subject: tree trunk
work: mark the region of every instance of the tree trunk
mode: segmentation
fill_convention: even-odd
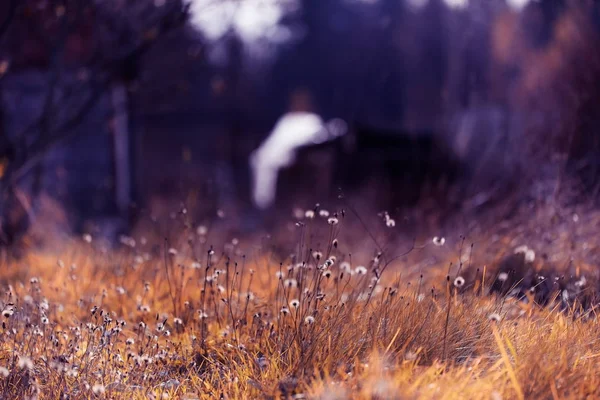
[[[114,114],[113,117],[114,159],[114,170],[115,176],[114,185],[115,201],[120,215],[127,220],[129,213],[129,208],[131,203],[132,183],[132,173],[130,151],[129,107],[128,96],[126,86],[120,83],[115,83],[111,89],[111,97]]]

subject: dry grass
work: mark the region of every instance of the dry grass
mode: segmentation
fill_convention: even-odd
[[[57,253],[32,251],[21,260],[3,264],[0,272],[2,323],[0,330],[0,398],[78,398],[144,399],[149,398],[216,399],[283,398],[348,399],[419,399],[600,398],[600,327],[592,306],[583,309],[577,301],[564,301],[561,291],[551,292],[546,307],[529,302],[489,294],[498,277],[493,267],[476,270],[472,265],[469,246],[457,239],[436,247],[430,240],[417,244],[407,256],[393,257],[403,251],[387,245],[380,254],[359,266],[356,246],[373,247],[369,233],[351,247],[341,239],[347,219],[340,214],[336,225],[323,218],[305,219],[293,231],[294,255],[279,264],[266,246],[228,240],[223,246],[210,245],[217,232],[189,230],[173,244],[161,239],[124,238],[118,248],[106,251],[98,241],[72,240]],[[419,269],[413,260],[423,256],[424,249],[440,255],[435,263]],[[467,282],[453,281],[460,274]]]

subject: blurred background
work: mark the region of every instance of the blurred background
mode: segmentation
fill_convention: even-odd
[[[0,8],[0,243],[8,247],[36,225],[59,227],[62,232],[114,235],[128,231],[142,219],[184,212],[197,221],[226,214],[241,233],[259,231],[279,214],[289,216],[294,207],[313,207],[315,203],[331,204],[343,197],[378,211],[417,207],[442,213],[477,213],[493,210],[501,219],[522,201],[553,201],[562,194],[575,201],[595,201],[600,185],[600,119],[596,109],[600,101],[600,9],[594,1],[572,0],[2,0]],[[276,171],[276,191],[272,201],[259,203],[253,195],[257,178],[249,161],[261,146],[269,147],[274,161],[260,158],[265,166],[281,165]],[[326,121],[337,121],[342,130],[315,141],[309,135],[333,126]],[[306,132],[308,139],[289,146],[277,138],[296,139]]]

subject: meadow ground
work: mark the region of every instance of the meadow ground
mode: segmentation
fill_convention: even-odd
[[[110,248],[92,236],[56,240],[52,246],[29,251],[21,259],[1,261],[0,398],[81,399],[107,398],[114,399],[526,399],[600,398],[600,326],[595,311],[598,280],[594,262],[597,213],[579,210],[542,207],[522,210],[517,223],[492,224],[490,229],[460,224],[438,235],[403,233],[403,222],[385,214],[363,219],[349,212],[301,212],[268,237],[233,237],[218,225],[193,225],[182,212],[170,221],[176,236],[141,230]]]

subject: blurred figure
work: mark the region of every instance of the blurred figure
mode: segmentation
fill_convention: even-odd
[[[253,179],[252,194],[252,199],[255,206],[262,209],[270,207],[275,202],[278,175],[280,170],[293,164],[298,150],[306,146],[321,144],[335,139],[345,134],[347,130],[347,126],[345,122],[339,119],[333,119],[325,124],[319,115],[309,112],[295,111],[284,114],[278,121],[267,139],[250,155],[250,164]]]

